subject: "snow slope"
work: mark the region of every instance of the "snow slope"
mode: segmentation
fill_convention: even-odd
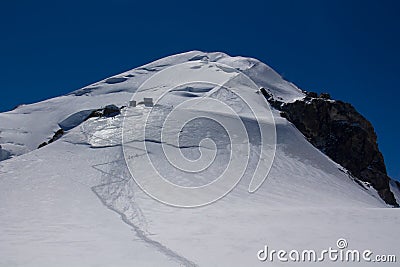
[[[248,170],[236,187],[223,198],[209,205],[197,208],[176,208],[156,201],[143,191],[132,178],[125,161],[127,155],[122,146],[123,126],[133,109],[135,115],[132,127],[150,129],[151,138],[145,139],[153,162],[169,180],[183,186],[198,186],[210,182],[209,178],[223,171],[229,161],[229,143],[223,130],[207,119],[196,121],[182,128],[182,141],[172,150],[194,160],[198,157],[202,138],[211,138],[216,144],[217,150],[214,162],[203,175],[195,175],[177,170],[165,163],[164,144],[160,131],[170,109],[188,100],[211,95],[229,106],[245,119],[248,129],[254,129],[250,111],[227,90],[200,82],[166,91],[178,78],[173,76],[165,83],[136,94],[138,98],[166,94],[162,101],[152,109],[152,115],[145,119],[150,110],[140,105],[112,118],[93,118],[83,121],[82,111],[97,109],[109,104],[124,106],[146,80],[169,67],[188,62],[201,66],[214,62],[221,63],[241,71],[253,80],[257,86],[266,88],[278,99],[287,102],[303,97],[302,92],[294,85],[284,80],[272,69],[258,60],[241,57],[231,57],[222,53],[191,52],[167,57],[88,86],[64,96],[29,105],[22,106],[12,111],[0,114],[0,142],[2,149],[15,156],[0,163],[0,266],[261,266],[270,263],[257,260],[257,252],[266,245],[276,249],[324,249],[330,246],[334,247],[338,238],[346,238],[351,249],[369,249],[378,254],[397,254],[400,234],[397,229],[400,219],[399,209],[389,209],[372,188],[362,188],[348,176],[344,169],[313,147],[295,127],[273,110],[270,117],[260,121],[260,125],[276,124],[276,153],[268,178],[254,194],[247,192],[252,176]],[[262,95],[241,85],[228,70],[216,70],[210,73],[239,89],[255,110],[264,110]],[[186,114],[199,114],[219,119],[227,125],[235,125],[218,105],[205,109],[195,105],[181,110]],[[250,143],[250,168],[255,168],[256,156],[260,154],[260,133],[252,130],[248,132]],[[49,139],[65,120],[77,127],[68,130],[62,138],[44,148],[36,149],[39,144]],[[148,172],[140,166],[147,156],[138,147],[130,146],[129,154],[145,178]],[[133,130],[131,142],[141,139]],[[174,134],[175,128],[167,128],[165,135]],[[274,262],[278,266],[291,264]],[[176,128],[181,126],[176,119]]]

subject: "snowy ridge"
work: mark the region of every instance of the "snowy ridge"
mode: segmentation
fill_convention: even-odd
[[[198,51],[193,51],[164,58],[148,64],[82,88],[67,95],[28,105],[22,105],[14,110],[0,114],[0,142],[5,150],[9,151],[14,155],[20,155],[37,148],[39,144],[52,136],[53,132],[58,129],[58,124],[69,116],[80,111],[99,108],[111,103],[121,106],[126,105],[132,94],[141,84],[155,73],[170,66],[184,62],[205,59],[225,64],[238,69],[255,81],[259,86],[270,89],[276,98],[289,102],[305,95],[296,86],[284,80],[271,68],[257,60],[243,57],[231,57],[223,53],[206,53]]]
[[[291,102],[304,96],[301,90],[285,80],[271,68],[256,59],[229,56],[223,53],[208,53],[193,51],[167,57],[90,85],[66,95],[34,104],[22,106],[12,111],[0,114],[0,142],[2,150],[15,156],[0,163],[0,266],[262,266],[270,263],[257,260],[257,251],[268,245],[275,249],[323,249],[334,245],[337,239],[343,237],[348,240],[351,248],[370,249],[378,253],[397,253],[400,234],[396,229],[400,220],[399,209],[389,209],[373,189],[362,187],[346,174],[341,167],[311,145],[295,127],[274,110],[272,114],[276,127],[277,140],[275,157],[268,178],[254,194],[248,192],[251,176],[247,171],[237,186],[226,196],[213,204],[193,209],[175,208],[158,202],[143,192],[131,177],[124,156],[122,146],[122,126],[128,112],[109,118],[86,118],[81,113],[113,104],[124,107],[143,82],[162,70],[181,63],[192,62],[200,67],[210,62],[218,62],[242,71],[259,86],[267,89],[280,101]],[[247,108],[227,90],[198,83],[185,87],[178,87],[167,93],[163,101],[153,109],[154,113],[146,123],[151,131],[151,138],[145,140],[149,148],[149,155],[158,167],[167,174],[171,181],[185,185],[210,182],[173,169],[163,163],[165,159],[162,153],[161,126],[171,107],[192,98],[199,98],[207,94],[226,103],[242,116],[251,130],[254,123]],[[216,164],[207,169],[211,175],[220,173],[229,160],[226,134],[210,121],[200,120],[182,128],[183,136],[181,146],[175,148],[187,157],[195,160],[201,146],[199,141],[205,137],[214,138],[217,147]],[[36,149],[41,142],[48,140],[59,127],[63,125],[76,125],[57,141],[40,149]],[[251,147],[249,169],[254,168],[254,157],[261,153],[256,131],[248,131]],[[263,110],[263,96],[249,89],[243,92],[256,109]],[[136,130],[145,127],[145,109],[141,106],[134,110]],[[215,105],[213,113],[193,107],[186,112],[211,113],[228,123],[232,120]],[[145,92],[143,96],[166,92],[166,84]],[[138,162],[148,156],[138,149],[132,156]],[[215,75],[230,77],[228,72],[216,70]],[[231,77],[227,83],[234,87],[237,81]],[[294,263],[305,267],[309,263]]]

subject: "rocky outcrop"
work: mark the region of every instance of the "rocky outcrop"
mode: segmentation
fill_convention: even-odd
[[[68,131],[78,126],[82,123],[90,118],[103,117],[113,117],[120,114],[123,107],[120,108],[112,104],[111,105],[107,105],[106,107],[98,109],[94,109],[82,110],[70,115],[66,118],[57,124],[65,131]]]
[[[100,109],[94,110],[93,110],[85,120],[86,120],[93,117],[112,117],[116,116],[120,114],[123,107],[120,108],[112,104],[111,105],[107,105],[106,107]]]
[[[273,107],[281,111],[281,115],[294,124],[312,144],[332,159],[350,171],[352,175],[362,181],[370,183],[377,191],[382,199],[389,205],[399,206],[389,186],[390,179],[387,174],[383,156],[378,147],[377,141],[377,137],[372,124],[359,113],[355,109],[351,104],[340,101],[331,100],[329,94],[322,94],[318,96],[316,93],[306,92],[306,98],[290,103],[284,103],[276,100],[264,89],[260,90]]]
[[[69,116],[58,124],[62,128],[55,132],[52,138],[48,141],[39,144],[38,149],[43,147],[55,141],[63,136],[65,132],[79,125],[90,118],[103,117],[114,117],[121,114],[121,110],[124,106],[120,108],[115,105],[111,104],[99,109],[91,110],[83,110],[73,114]]]
[[[59,139],[60,138],[64,135],[64,130],[62,129],[60,129],[56,131],[53,136],[48,142],[44,142],[39,145],[38,148],[44,147],[45,146]]]

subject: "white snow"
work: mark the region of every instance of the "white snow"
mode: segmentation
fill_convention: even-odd
[[[400,203],[400,188],[393,180],[391,181],[390,182],[390,188],[394,195],[397,202]]]
[[[304,96],[301,90],[283,79],[272,69],[258,60],[241,57],[231,57],[223,53],[192,52],[171,56],[93,84],[67,95],[20,107],[12,111],[0,114],[0,135],[1,153],[11,153],[15,157],[0,162],[0,266],[261,266],[271,264],[257,260],[257,252],[266,245],[274,249],[324,249],[335,246],[337,238],[346,238],[351,249],[369,249],[378,254],[398,254],[400,210],[387,207],[374,190],[362,188],[343,172],[341,167],[312,146],[295,127],[275,111],[263,123],[275,122],[277,140],[275,157],[268,178],[255,193],[248,193],[251,176],[248,170],[236,188],[221,200],[199,208],[176,208],[158,202],[142,191],[132,178],[126,165],[122,145],[122,129],[125,113],[112,118],[93,118],[83,121],[85,112],[112,104],[119,106],[127,105],[133,94],[149,77],[179,63],[193,62],[193,72],[208,62],[217,62],[243,71],[260,87],[268,88],[276,98],[288,102]],[[229,105],[252,125],[251,112],[227,90],[197,82],[189,86],[178,87],[166,94],[162,104],[153,109],[154,113],[147,122],[151,136],[147,142],[154,164],[163,170],[171,181],[187,186],[197,186],[210,182],[209,178],[222,171],[229,160],[225,135],[216,125],[206,120],[191,124],[183,128],[182,149],[173,148],[192,160],[199,156],[199,141],[204,137],[214,139],[218,148],[214,163],[208,170],[209,174],[194,176],[180,172],[166,165],[162,150],[163,143],[159,135],[163,121],[170,108],[189,99],[211,95]],[[212,75],[241,89],[255,110],[264,110],[262,95],[246,89],[229,70],[215,70]],[[218,105],[206,109],[195,105],[185,110],[189,114],[206,114],[220,118],[225,124],[234,124]],[[170,76],[170,82],[158,85],[136,95],[140,100],[162,94],[179,78]],[[257,132],[250,131],[250,168],[256,168],[255,156],[260,153]],[[51,137],[61,124],[67,131],[62,138],[44,148],[36,149],[38,145]],[[140,105],[129,110],[136,114],[134,128],[143,129],[145,108]],[[130,152],[139,169],[145,155],[133,146]],[[291,264],[274,262],[274,266],[286,266]]]

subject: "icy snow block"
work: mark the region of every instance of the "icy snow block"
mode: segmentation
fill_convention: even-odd
[[[137,104],[136,101],[132,100],[133,101],[129,101],[129,107],[136,107]]]
[[[147,107],[152,107],[153,105],[153,98],[144,98],[144,105]]]
[[[11,154],[9,151],[2,149],[1,144],[0,146],[0,161],[5,160],[10,158]]]
[[[93,111],[94,110],[84,110],[80,111],[71,115],[62,121],[58,123],[59,127],[65,131],[67,131],[79,125],[86,120]]]

